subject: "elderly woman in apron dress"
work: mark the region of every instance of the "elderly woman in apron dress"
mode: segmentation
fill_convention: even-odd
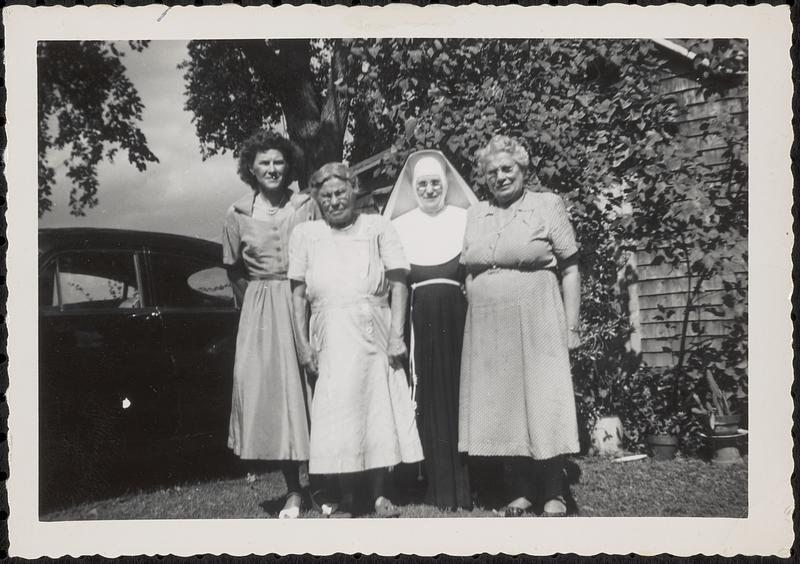
[[[402,366],[406,351],[403,332],[407,303],[406,274],[409,267],[394,229],[388,220],[378,215],[359,215],[355,209],[354,179],[347,166],[341,163],[326,164],[311,177],[311,191],[325,219],[297,226],[291,238],[289,276],[292,281],[295,320],[298,326],[298,355],[307,372],[318,375],[312,404],[309,473],[314,474],[338,475],[341,489],[341,503],[322,505],[323,512],[347,515],[353,511],[356,482],[368,478],[370,498],[377,517],[396,516],[400,513],[388,498],[384,486],[386,469],[401,462],[412,463],[423,459],[406,373]],[[311,308],[310,326],[305,322],[308,304]]]
[[[427,485],[425,501],[442,509],[472,508],[472,501],[465,455],[458,452],[458,416],[460,361],[467,304],[462,289],[464,270],[459,261],[462,247],[467,215],[466,209],[478,200],[470,188],[443,154],[434,150],[421,150],[410,155],[399,175],[384,213],[395,225],[410,265],[409,283],[411,287],[409,325],[410,367],[416,390],[417,420],[425,459],[424,464]]]

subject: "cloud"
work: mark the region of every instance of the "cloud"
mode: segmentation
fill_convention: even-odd
[[[113,163],[105,162],[98,167],[99,205],[86,211],[86,217],[77,218],[69,214],[68,195],[71,185],[64,175],[63,167],[57,168],[57,184],[53,211],[47,213],[40,222],[40,227],[110,227],[167,232],[218,240],[224,214],[231,203],[250,189],[237,177],[235,161],[230,154],[215,156],[203,162],[190,113],[184,110],[184,84],[182,73],[176,66],[186,57],[186,41],[154,41],[141,53],[128,52],[124,59],[129,76],[139,92],[145,107],[141,126],[151,150],[160,160],[141,172],[128,162],[125,154],[119,154]],[[50,156],[50,163],[59,163],[65,156],[54,154]]]

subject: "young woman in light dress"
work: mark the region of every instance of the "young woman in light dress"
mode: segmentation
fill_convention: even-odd
[[[289,237],[298,225],[317,217],[319,209],[309,195],[295,194],[288,188],[297,171],[299,151],[288,139],[266,130],[257,132],[244,142],[240,152],[238,167],[239,176],[252,190],[230,207],[225,217],[222,240],[224,263],[241,304],[241,314],[237,338],[228,446],[243,460],[278,460],[287,486],[287,497],[279,518],[294,518],[299,515],[303,499],[299,475],[301,462],[309,459],[309,413],[310,391],[296,355],[290,285],[287,277]]]

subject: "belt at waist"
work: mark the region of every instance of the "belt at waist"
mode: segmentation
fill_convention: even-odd
[[[252,276],[249,277],[249,281],[280,280],[288,280],[286,273],[281,274],[267,274]]]
[[[388,307],[389,304],[388,297],[384,296],[379,297],[375,296],[361,296],[357,297],[350,297],[315,299],[311,299],[311,307],[312,311],[318,311],[331,308],[340,309],[352,307],[367,306],[371,306]]]
[[[455,280],[444,278],[435,278],[418,282],[411,285],[412,290],[422,287],[430,285],[439,284],[446,284],[455,286],[460,288],[461,284]]]
[[[496,266],[478,266],[469,268],[469,272],[474,277],[483,274],[491,274],[504,271],[519,272],[548,272],[556,274],[556,267],[528,267],[524,266],[514,267],[502,267],[494,265]]]

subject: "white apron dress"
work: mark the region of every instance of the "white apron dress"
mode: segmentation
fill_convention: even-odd
[[[396,234],[389,221],[378,215],[361,215],[351,227],[345,230],[333,229],[320,220],[297,226],[291,240],[289,278],[305,281],[311,309],[310,342],[318,354],[319,372],[312,403],[309,472],[316,474],[350,473],[423,460],[407,376],[403,369],[391,369],[387,354],[391,317],[388,299],[389,288],[385,270],[409,268]]]

